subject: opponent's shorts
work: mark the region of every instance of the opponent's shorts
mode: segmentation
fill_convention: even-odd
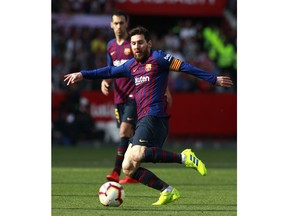
[[[122,122],[126,122],[132,124],[134,128],[135,128],[137,120],[137,106],[135,100],[128,99],[126,103],[120,104],[116,104],[115,107],[115,116],[118,129],[119,127],[120,129],[120,125]]]
[[[138,145],[150,147],[157,147],[162,148],[163,145],[167,137],[169,129],[169,117],[160,117],[150,116],[146,116],[142,118],[137,122],[135,133],[132,139],[131,140],[133,144],[134,145]]]

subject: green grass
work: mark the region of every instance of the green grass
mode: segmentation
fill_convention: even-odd
[[[147,187],[141,184],[123,185],[126,196],[123,204],[119,207],[104,207],[99,203],[97,194],[100,187],[106,180],[105,176],[111,171],[113,165],[114,159],[115,148],[108,147],[104,148],[80,147],[68,148],[52,147],[52,216],[72,216],[113,215],[118,216],[135,215],[140,216],[145,215],[159,215],[163,216],[174,215],[229,216],[237,215],[237,188],[236,149],[217,150],[209,149],[204,149],[195,151],[196,155],[204,161],[208,169],[208,174],[204,177],[199,175],[195,170],[186,168],[178,164],[142,164],[152,171],[159,177],[178,189],[181,195],[180,199],[174,202],[164,206],[152,206],[151,204],[157,200],[159,196],[159,191]],[[169,149],[180,153],[183,148],[178,148],[174,147]]]

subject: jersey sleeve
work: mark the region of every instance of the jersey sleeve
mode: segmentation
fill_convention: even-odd
[[[129,62],[125,62],[125,63],[119,66],[108,66],[97,69],[89,70],[82,70],[80,71],[83,77],[83,78],[92,80],[97,79],[117,78],[122,77],[131,77],[131,74],[129,68]]]
[[[215,74],[205,71],[190,64],[181,60],[176,58],[170,54],[162,52],[162,55],[165,54],[164,60],[166,61],[169,66],[169,71],[181,72],[189,74],[194,76],[198,78],[206,81],[214,85],[216,84],[217,78]]]

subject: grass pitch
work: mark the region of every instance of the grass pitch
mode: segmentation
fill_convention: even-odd
[[[181,199],[164,206],[152,206],[151,204],[159,199],[159,192],[140,184],[133,184],[123,185],[126,196],[123,203],[120,207],[105,207],[100,204],[97,193],[100,187],[106,180],[105,176],[111,171],[114,162],[116,147],[110,147],[97,148],[89,147],[73,147],[69,148],[57,147],[53,147],[52,150],[52,209],[51,211],[53,216],[91,216],[97,215],[122,216],[133,215],[142,216],[146,215],[173,216],[171,215],[232,216],[237,215],[237,190],[236,149],[209,149],[195,150],[196,155],[205,162],[208,172],[207,176],[202,176],[192,169],[186,168],[178,164],[154,164],[148,163],[142,165],[148,168],[159,177],[180,191]],[[181,152],[183,148],[173,147],[168,149],[177,152]]]

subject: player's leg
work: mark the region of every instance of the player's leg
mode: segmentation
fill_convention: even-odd
[[[135,100],[129,100],[124,104],[119,104],[116,106],[115,113],[116,118],[117,122],[117,125],[119,129],[120,142],[117,148],[117,152],[113,170],[111,174],[109,175],[114,176],[116,176],[118,180],[121,173],[122,164],[124,157],[124,155],[128,147],[129,141],[129,139],[133,136],[136,123],[137,119],[137,109]],[[133,179],[128,176],[127,176],[122,179],[118,182],[121,184],[134,183],[138,183],[137,181]],[[110,177],[108,174],[107,178],[107,179]]]
[[[115,162],[116,163],[120,165],[120,167],[122,167],[122,163],[124,159],[124,155],[128,147],[129,143],[129,137],[132,137],[134,133],[134,128],[133,124],[126,122],[122,122],[120,128],[120,132],[119,130],[121,142],[120,141],[121,150],[120,148],[117,155],[119,155],[118,156]],[[135,180],[128,176],[123,177],[125,178],[119,180],[120,185],[121,184],[137,183],[139,182]]]
[[[168,118],[158,118],[151,116],[147,116],[137,125],[137,129],[142,132],[136,134],[133,138],[133,145],[146,145],[147,147],[144,152],[140,154],[136,152],[132,155],[137,155],[138,159],[142,162],[163,163],[174,163],[185,164],[186,167],[190,167],[195,169],[203,176],[207,174],[207,171],[205,165],[195,154],[191,149],[187,149],[180,153],[171,152],[164,149],[162,149],[163,144],[168,134]]]
[[[144,146],[136,145],[132,146],[132,144],[130,144],[125,154],[125,157],[122,165],[123,167],[123,173],[124,173],[128,176],[147,186],[157,190],[161,192],[159,200],[156,202],[152,204],[155,205],[162,205],[167,204],[176,200],[180,198],[180,195],[176,188],[174,188],[162,180],[152,172],[144,167],[140,167],[141,163],[141,157],[136,156],[139,155],[143,155],[145,151],[146,147]]]
[[[133,143],[134,143],[134,139],[137,144],[134,145],[130,144],[125,154],[125,157],[122,165],[124,173],[129,176],[143,184],[147,186],[157,190],[161,192],[161,195],[159,199],[154,205],[163,205],[171,202],[177,200],[180,196],[179,192],[168,184],[162,180],[149,170],[143,167],[140,167],[143,158],[150,144],[149,140],[153,138],[155,130],[155,126],[162,128],[157,132],[160,132],[157,137],[159,142],[163,143],[167,137],[168,128],[162,125],[158,125],[153,122],[153,117],[152,120],[149,116],[145,117],[138,121],[134,137],[133,138]],[[174,162],[175,154],[171,154],[168,158],[173,160]],[[168,156],[170,152],[166,152]],[[163,136],[159,135],[163,133]]]
[[[122,162],[124,158],[124,153],[125,153],[128,147],[129,143],[129,138],[131,138],[134,134],[134,132],[137,120],[137,106],[135,100],[132,100],[128,99],[125,104],[124,104],[122,113],[120,130],[119,130],[122,146],[122,147],[125,146],[125,150],[123,147],[123,155]],[[137,183],[139,182],[133,179],[128,176],[123,177],[125,178],[119,180],[120,185],[121,184]]]
[[[127,143],[125,138],[122,139],[120,139],[120,142],[117,147],[116,152],[116,156],[114,164],[114,168],[113,168],[112,172],[107,175],[106,178],[109,181],[114,181],[119,182],[119,177],[121,173],[123,157],[128,145],[129,138],[126,139],[128,140]],[[124,105],[122,104],[116,104],[115,107],[114,112],[115,110],[115,116],[118,129],[119,128],[120,128],[122,122],[121,120],[124,108]]]
[[[197,162],[200,163],[200,161],[191,150],[186,150],[181,153],[177,153],[164,150],[162,147],[168,133],[168,119],[164,118],[157,118],[152,116],[148,116],[142,118],[137,125],[135,134],[133,138],[133,144],[128,149],[125,155],[125,160],[127,157],[127,164],[136,164],[138,165],[126,166],[129,168],[123,172],[145,185],[155,189],[161,191],[160,196],[157,202],[153,203],[153,205],[162,205],[167,204],[180,198],[179,192],[174,188],[159,178],[152,172],[140,166],[141,162],[151,162],[155,163],[159,162],[164,163],[184,163],[188,167],[194,167],[190,165]]]

